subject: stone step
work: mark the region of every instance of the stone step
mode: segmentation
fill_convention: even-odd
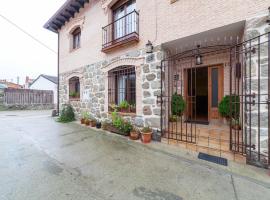
[[[210,155],[217,156],[221,157],[226,158],[229,160],[233,160],[240,163],[244,163],[247,161],[246,160],[245,156],[229,150],[229,143],[227,147],[227,145],[215,146],[215,144],[213,143],[208,146],[208,145],[201,143],[192,143],[181,141],[174,140],[163,138],[162,138],[161,142],[164,143],[176,146],[182,148],[187,149],[192,151],[206,153]]]

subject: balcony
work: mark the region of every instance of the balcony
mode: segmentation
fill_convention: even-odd
[[[139,41],[139,16],[138,12],[134,10],[134,11],[118,19],[106,26],[102,28],[102,51],[106,53],[114,49],[128,44],[135,43]]]

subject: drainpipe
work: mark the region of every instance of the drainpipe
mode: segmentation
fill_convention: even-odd
[[[59,86],[60,82],[59,69],[60,65],[59,67],[60,63],[59,61],[60,53],[60,36],[59,32],[57,32],[58,36],[58,45],[57,60],[57,76],[58,80],[57,89],[58,93],[57,91],[57,114],[59,117],[59,104],[60,100],[59,95],[59,88],[60,88]]]

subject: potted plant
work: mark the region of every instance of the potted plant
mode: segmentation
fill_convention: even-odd
[[[129,107],[130,109],[131,114],[132,113],[136,113],[136,105],[137,104],[133,103],[132,104],[131,103]]]
[[[109,129],[109,125],[111,125],[107,122],[105,121],[103,122],[102,123],[101,128],[104,130],[108,130]]]
[[[151,141],[152,133],[152,129],[148,127],[144,127],[141,131],[142,135],[141,133],[141,138],[143,143],[150,143]]]
[[[171,115],[169,118],[169,122],[177,122],[177,115]]]
[[[119,107],[121,112],[129,112],[129,103],[125,100],[123,101],[119,104]]]
[[[101,129],[102,124],[100,123],[102,122],[98,121],[96,123],[96,127],[97,129]]]
[[[121,134],[125,136],[129,136],[130,134],[131,129],[132,131],[132,126],[130,122],[128,121],[123,121],[123,122],[120,127],[120,131],[123,132]]]
[[[226,119],[227,123],[228,123],[231,118],[235,118],[237,119],[239,118],[240,108],[240,101],[239,96],[235,95],[228,95],[224,96],[218,106],[218,111],[220,115]]]
[[[90,125],[89,114],[88,112],[85,112],[83,117],[84,119],[84,123],[87,127],[88,126]]]
[[[109,104],[109,112],[112,112],[120,110],[119,109],[119,107],[115,104]]]
[[[81,115],[81,121],[80,119],[81,123],[81,124],[85,124],[85,120],[87,115],[87,112],[83,112]]]
[[[92,117],[90,120],[90,126],[92,127],[96,127],[96,121],[97,123],[96,119]]]
[[[186,107],[186,103],[183,98],[182,95],[180,95],[176,93],[175,93],[172,95],[171,108],[173,119],[174,121],[176,117],[176,121],[177,120],[177,116],[182,116],[184,112]]]
[[[138,140],[140,135],[139,130],[138,131],[137,127],[133,126],[130,132],[130,136],[129,136],[131,140]]]
[[[241,125],[240,120],[241,119],[237,118],[238,119],[232,118],[232,128],[236,130],[241,130]]]
[[[79,95],[77,92],[76,92],[70,92],[69,96],[74,99],[80,96]]]

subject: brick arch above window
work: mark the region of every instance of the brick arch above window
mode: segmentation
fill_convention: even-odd
[[[141,66],[144,62],[144,58],[120,58],[122,59],[118,59],[108,63],[108,64],[103,67],[102,66],[102,71],[105,72],[107,72],[115,68],[122,66],[135,66],[136,68],[136,72],[140,65]]]

